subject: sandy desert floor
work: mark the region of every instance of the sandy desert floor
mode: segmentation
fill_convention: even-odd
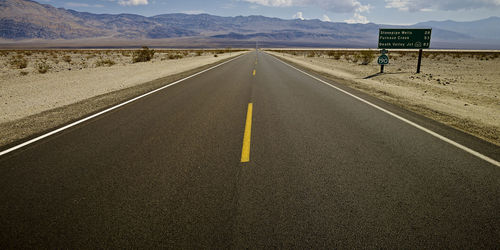
[[[343,83],[389,102],[393,103],[494,143],[500,146],[500,52],[480,52],[440,51],[424,52],[420,74],[416,74],[417,52],[401,51],[389,52],[390,64],[385,67],[384,74],[376,75],[381,70],[375,58],[370,58],[367,65],[362,65],[361,55],[354,51],[338,51],[334,52],[324,51],[290,50],[284,51],[274,50],[269,53],[310,69],[345,80]],[[378,52],[373,51],[374,56],[379,56]]]
[[[160,86],[167,82],[179,79],[183,73],[195,70],[201,67],[219,62],[246,52],[242,51],[235,51],[229,52],[221,50],[205,51],[157,51],[150,62],[131,63],[133,51],[125,50],[49,50],[25,51],[1,51],[0,63],[1,67],[0,72],[0,146],[8,144],[12,142],[60,125],[92,112],[144,92],[154,86]],[[63,109],[76,103],[81,104],[88,100],[98,97],[101,99],[91,105],[73,105],[71,109]],[[103,101],[101,97],[106,94],[115,92],[126,89],[125,94],[116,95]],[[147,88],[138,86],[152,81]],[[161,78],[163,82],[153,81]]]

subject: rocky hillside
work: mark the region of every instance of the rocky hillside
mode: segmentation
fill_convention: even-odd
[[[351,47],[375,47],[377,43],[378,29],[383,25],[373,24],[353,24],[329,22],[323,22],[319,20],[288,20],[258,16],[251,16],[223,17],[204,14],[193,15],[183,14],[167,14],[150,17],[131,14],[95,14],[59,8],[29,0],[0,0],[0,38],[11,40],[42,39],[50,40],[57,39],[75,40],[82,39],[133,40],[181,38],[185,40],[191,38],[205,43],[230,44],[248,44],[257,41],[274,46],[328,46]],[[428,26],[433,27],[433,44],[442,47],[449,46],[450,42],[456,43],[467,44],[475,39],[474,34],[466,31],[473,29],[474,23],[467,25],[467,30],[459,29],[462,33],[458,32],[453,26],[441,23],[422,23],[417,26]],[[499,28],[491,23],[488,27]],[[485,23],[477,22],[478,26]],[[465,28],[465,23],[460,25]]]

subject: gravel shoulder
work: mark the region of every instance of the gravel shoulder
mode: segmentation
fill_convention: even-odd
[[[129,65],[86,69],[74,72],[58,72],[50,74],[14,77],[7,81],[3,78],[0,86],[0,94],[2,98],[0,120],[0,149],[7,148],[14,145],[19,141],[27,140],[45,132],[72,122],[82,117],[101,111],[108,107],[188,76],[240,55],[246,52],[239,52],[217,56],[204,56],[165,61],[140,63]]]
[[[413,56],[407,58],[394,56],[393,64],[385,69],[386,74],[378,75],[379,67],[376,62],[372,62],[368,65],[361,65],[355,62],[331,59],[325,56],[312,57],[267,51],[268,53],[302,67],[306,68],[343,84],[432,119],[500,146],[500,73],[497,69],[500,65],[500,59],[482,60],[471,58],[449,58],[445,56],[441,58],[423,58],[422,74],[415,74],[416,60]]]

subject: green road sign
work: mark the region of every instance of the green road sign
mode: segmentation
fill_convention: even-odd
[[[431,29],[379,29],[379,37],[378,48],[389,49],[422,49],[429,48],[430,44],[431,36]]]
[[[379,56],[378,60],[378,64],[383,65],[387,65],[389,63],[389,59],[387,55],[383,54],[384,55]]]

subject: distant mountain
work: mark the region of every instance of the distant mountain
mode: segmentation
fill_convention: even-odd
[[[306,46],[329,47],[377,47],[378,28],[391,26],[374,24],[353,24],[329,22],[325,22],[318,20],[289,20],[259,16],[247,16],[223,17],[204,14],[193,15],[183,14],[166,14],[149,17],[130,14],[95,14],[59,8],[29,0],[0,0],[0,38],[12,41],[19,41],[33,39],[52,41],[57,39],[67,41],[84,39],[88,41],[94,40],[119,41],[146,41],[166,39],[171,46],[189,46],[189,44],[211,44],[218,46],[228,44],[235,46],[246,46],[258,40],[260,44],[271,46]],[[454,27],[464,23],[448,22],[434,22],[422,23],[415,25],[434,27],[431,47],[470,47],[470,41],[474,41],[476,35],[487,35],[486,30],[482,33],[472,32],[474,24],[489,30],[497,30],[493,36],[500,36],[498,29],[500,25],[494,26],[498,19],[491,18],[484,20],[469,23],[461,29]],[[500,46],[491,44],[487,46]]]
[[[30,39],[34,38],[51,39],[74,39],[103,37],[126,38],[138,39],[143,38],[165,38],[197,35],[197,33],[186,29],[164,25],[144,16],[128,14],[111,15],[107,14],[94,14],[58,8],[28,0],[0,0],[0,37],[8,39]]]
[[[449,20],[445,21],[432,21],[419,23],[414,25],[416,27],[430,27],[455,32],[466,34],[472,37],[486,39],[495,39],[500,40],[500,17],[491,17],[489,18],[475,21],[465,22],[458,22]]]

